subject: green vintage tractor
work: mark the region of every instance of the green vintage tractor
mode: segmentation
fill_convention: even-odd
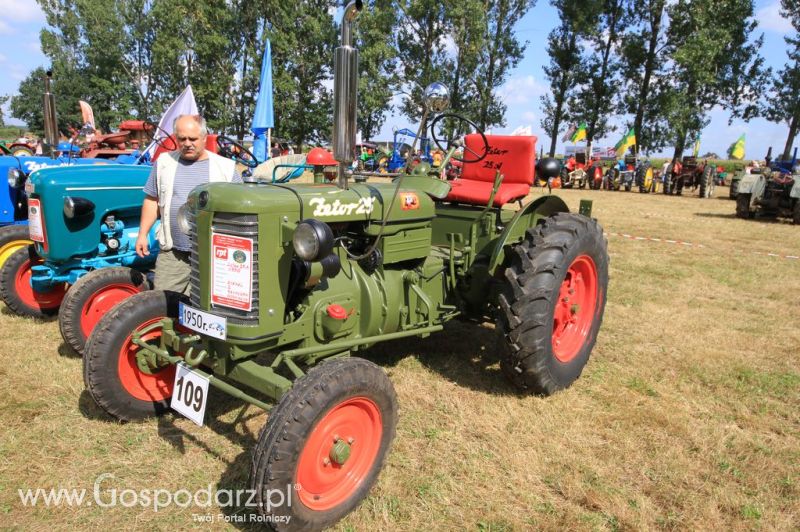
[[[338,184],[207,184],[193,190],[180,221],[193,242],[190,296],[152,290],[127,298],[103,317],[90,337],[84,355],[84,379],[89,393],[106,412],[121,420],[139,420],[175,409],[202,425],[210,386],[270,412],[253,452],[250,485],[255,495],[252,511],[277,528],[318,529],[336,522],[358,505],[376,480],[395,436],[399,408],[392,384],[381,367],[353,355],[379,342],[437,333],[452,319],[495,322],[501,369],[520,390],[547,396],[572,384],[580,375],[594,346],[604,313],[608,278],[607,243],[587,201],[576,215],[557,196],[544,196],[523,205],[534,179],[535,138],[472,134],[448,147],[434,134],[434,141],[446,151],[445,162],[456,157],[464,163],[461,178],[449,182],[430,175],[422,162],[390,182],[350,184],[355,149],[357,51],[351,46],[352,24],[362,6],[353,0],[344,10],[341,45],[335,52],[333,151],[338,164]],[[434,84],[426,90],[427,113],[443,111],[448,98],[443,85]],[[440,122],[456,115],[437,116],[428,129],[435,133]]]

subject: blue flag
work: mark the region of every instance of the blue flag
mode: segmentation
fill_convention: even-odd
[[[267,131],[274,127],[274,122],[272,84],[271,42],[267,39],[264,53],[262,61],[260,84],[252,126],[251,130],[254,135],[253,153],[259,162],[263,162],[268,158],[267,135]]]

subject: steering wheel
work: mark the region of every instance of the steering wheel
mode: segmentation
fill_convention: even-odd
[[[439,122],[444,119],[450,118],[468,125],[480,135],[483,145],[483,151],[476,152],[464,144],[464,154],[460,157],[454,155],[451,159],[465,164],[476,163],[484,159],[489,153],[489,144],[485,134],[478,126],[471,121],[458,115],[450,113],[438,115],[431,123],[430,126],[431,137],[438,148],[445,152],[447,152],[443,145],[443,139],[436,136],[436,127]],[[474,157],[466,158],[466,152],[470,152]]]
[[[218,148],[219,154],[247,167],[252,169],[257,167],[259,163],[253,153],[237,141],[223,135],[218,135],[216,142]]]
[[[172,136],[162,128],[159,127],[156,123],[147,121],[144,125],[145,127],[149,126],[156,130],[152,137],[153,141],[164,150],[169,152],[177,149],[177,144]],[[155,133],[161,133],[163,137],[158,137]]]

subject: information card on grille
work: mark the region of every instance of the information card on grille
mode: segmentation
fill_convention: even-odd
[[[211,300],[212,304],[247,311],[252,309],[253,246],[253,239],[220,234],[212,232],[212,283]]]

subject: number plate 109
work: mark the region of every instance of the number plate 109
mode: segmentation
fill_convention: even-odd
[[[198,425],[203,426],[209,386],[209,380],[205,377],[196,373],[183,363],[179,363],[177,368],[170,407],[194,422]]]

